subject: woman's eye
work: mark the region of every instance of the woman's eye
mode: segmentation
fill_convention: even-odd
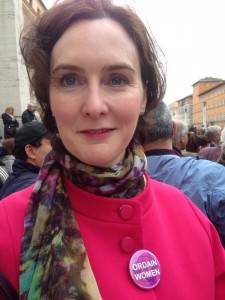
[[[125,80],[123,78],[119,77],[115,77],[113,78],[112,79],[112,85],[119,86],[123,85],[125,82]]]
[[[69,75],[65,76],[64,76],[62,80],[65,85],[68,86],[73,86],[77,83],[77,79],[73,76]]]

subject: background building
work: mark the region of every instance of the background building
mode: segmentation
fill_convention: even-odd
[[[193,125],[198,128],[202,128],[206,129],[208,121],[206,115],[206,105],[207,107],[206,101],[209,99],[206,97],[202,97],[200,96],[206,93],[213,88],[222,82],[222,80],[217,78],[207,77],[205,78],[200,80],[193,84]]]
[[[168,106],[172,117],[185,121],[187,125],[196,127],[199,129],[207,129],[207,127],[214,124],[223,127],[225,126],[225,80],[217,78],[207,77],[200,80],[193,84],[193,94],[172,103]]]
[[[25,26],[30,24],[31,23],[36,20],[37,17],[45,11],[46,11],[46,8],[44,4],[41,0],[22,0],[22,7],[23,11],[24,23]]]
[[[37,16],[47,9],[41,0],[0,0],[0,41],[1,39],[0,48],[0,108],[1,106],[0,117],[7,106],[13,106],[15,109],[15,115],[19,120],[22,113],[27,107],[27,103],[31,101],[30,96],[28,79],[25,67],[22,62],[22,58],[20,54],[19,41],[21,31],[24,25],[29,26],[37,17]],[[3,128],[2,121],[0,118],[0,135],[3,135]]]
[[[189,95],[169,105],[168,105],[171,115],[173,119],[178,119],[184,121],[189,127],[192,126],[192,95]]]
[[[219,81],[221,82],[206,91],[199,94],[199,103],[203,103],[202,116],[202,122],[204,127],[207,128],[207,126],[214,125],[218,125],[224,128],[225,124],[225,81]]]

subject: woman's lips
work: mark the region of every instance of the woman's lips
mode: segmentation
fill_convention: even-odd
[[[108,137],[114,129],[90,129],[86,130],[80,132],[87,137],[92,138],[99,138]]]

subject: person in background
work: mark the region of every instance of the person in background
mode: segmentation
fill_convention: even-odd
[[[35,108],[36,108],[35,104],[31,102],[32,103],[28,103],[27,108],[22,114],[22,123],[24,124],[28,122],[35,121],[37,121],[37,118],[35,114]]]
[[[225,126],[221,132],[221,143],[225,142]]]
[[[172,120],[168,109],[165,103],[161,102],[156,108],[148,113],[145,117],[147,121],[150,120],[151,125],[145,128],[143,144],[146,156],[147,156],[147,171],[151,177],[157,180],[174,186],[181,190],[196,204],[215,226],[220,236],[223,246],[225,247],[225,168],[216,163],[204,160],[199,160],[192,157],[182,157],[173,149],[172,144],[173,136],[176,136],[177,124]]]
[[[195,132],[189,132],[188,135],[188,140],[186,146],[186,150],[183,154],[184,156],[188,156],[197,157],[199,152],[200,151],[204,148],[209,146],[210,142],[210,140],[207,136],[203,135],[196,134]]]
[[[220,155],[217,162],[222,165],[225,166],[225,143],[224,141],[221,145],[221,150]]]
[[[7,171],[9,174],[12,173],[12,166],[14,162],[15,158],[12,152],[13,151],[14,143],[14,138],[7,138],[9,139],[4,139],[2,142],[2,146],[0,150],[0,158],[5,165],[5,167]]]
[[[215,162],[217,162],[219,159],[221,155],[221,143],[220,145],[210,146],[204,148],[200,151],[198,152],[197,157],[200,159],[204,159],[209,160]]]
[[[220,126],[216,125],[211,125],[213,126],[209,126],[206,131],[205,135],[211,140],[210,147],[214,147],[218,145],[220,145],[221,141],[221,132],[222,130]]]
[[[13,153],[16,159],[13,164],[12,169],[13,171],[7,179],[0,191],[0,200],[11,194],[17,191],[19,191],[33,184],[37,177],[38,173],[46,155],[51,149],[51,135],[46,128],[41,122],[28,122],[21,127],[17,132],[15,138]]]
[[[6,169],[5,170],[5,165],[1,160],[0,158],[0,192],[1,190],[1,189],[9,175]]]
[[[146,113],[158,104],[165,94],[165,80],[163,67],[159,59],[158,47],[138,15],[128,6],[120,6],[108,0],[69,0],[58,2],[40,16],[36,25],[22,34],[21,51],[30,75],[32,89],[43,110],[43,122],[51,133],[55,134],[52,150],[46,157],[35,184],[0,201],[0,270],[12,282],[22,299],[99,299],[110,300],[183,299],[221,299],[225,298],[225,254],[215,227],[183,193],[171,186],[150,179],[146,171],[146,158],[139,141],[143,128],[142,121]]]
[[[220,157],[221,153],[221,127],[217,125],[213,125],[208,127],[206,132],[205,134],[211,141],[210,145],[199,151],[197,156],[201,159],[204,159],[212,161],[217,162]]]
[[[42,118],[42,111],[39,105],[37,105],[35,110],[34,113],[36,117],[37,121],[41,122]]]
[[[7,107],[6,106],[5,113],[2,114],[2,118],[4,126],[4,138],[10,138],[15,136],[17,129],[19,126],[19,124],[14,115],[14,108],[11,106]]]
[[[172,140],[173,145],[173,149],[178,152],[181,156],[183,156],[182,151],[186,149],[186,145],[188,140],[188,128],[187,124],[180,120],[175,119],[173,120],[176,125],[176,135],[173,136],[173,142]]]

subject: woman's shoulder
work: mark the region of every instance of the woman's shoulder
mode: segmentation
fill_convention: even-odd
[[[5,113],[3,113],[2,116],[3,119],[8,117],[9,116]]]
[[[154,193],[160,197],[165,195],[170,198],[172,197],[173,198],[174,196],[183,198],[184,196],[185,198],[184,193],[177,188],[171,185],[164,182],[162,182],[158,180],[150,178],[150,188],[153,189],[154,189]],[[165,198],[164,196],[163,198]]]

